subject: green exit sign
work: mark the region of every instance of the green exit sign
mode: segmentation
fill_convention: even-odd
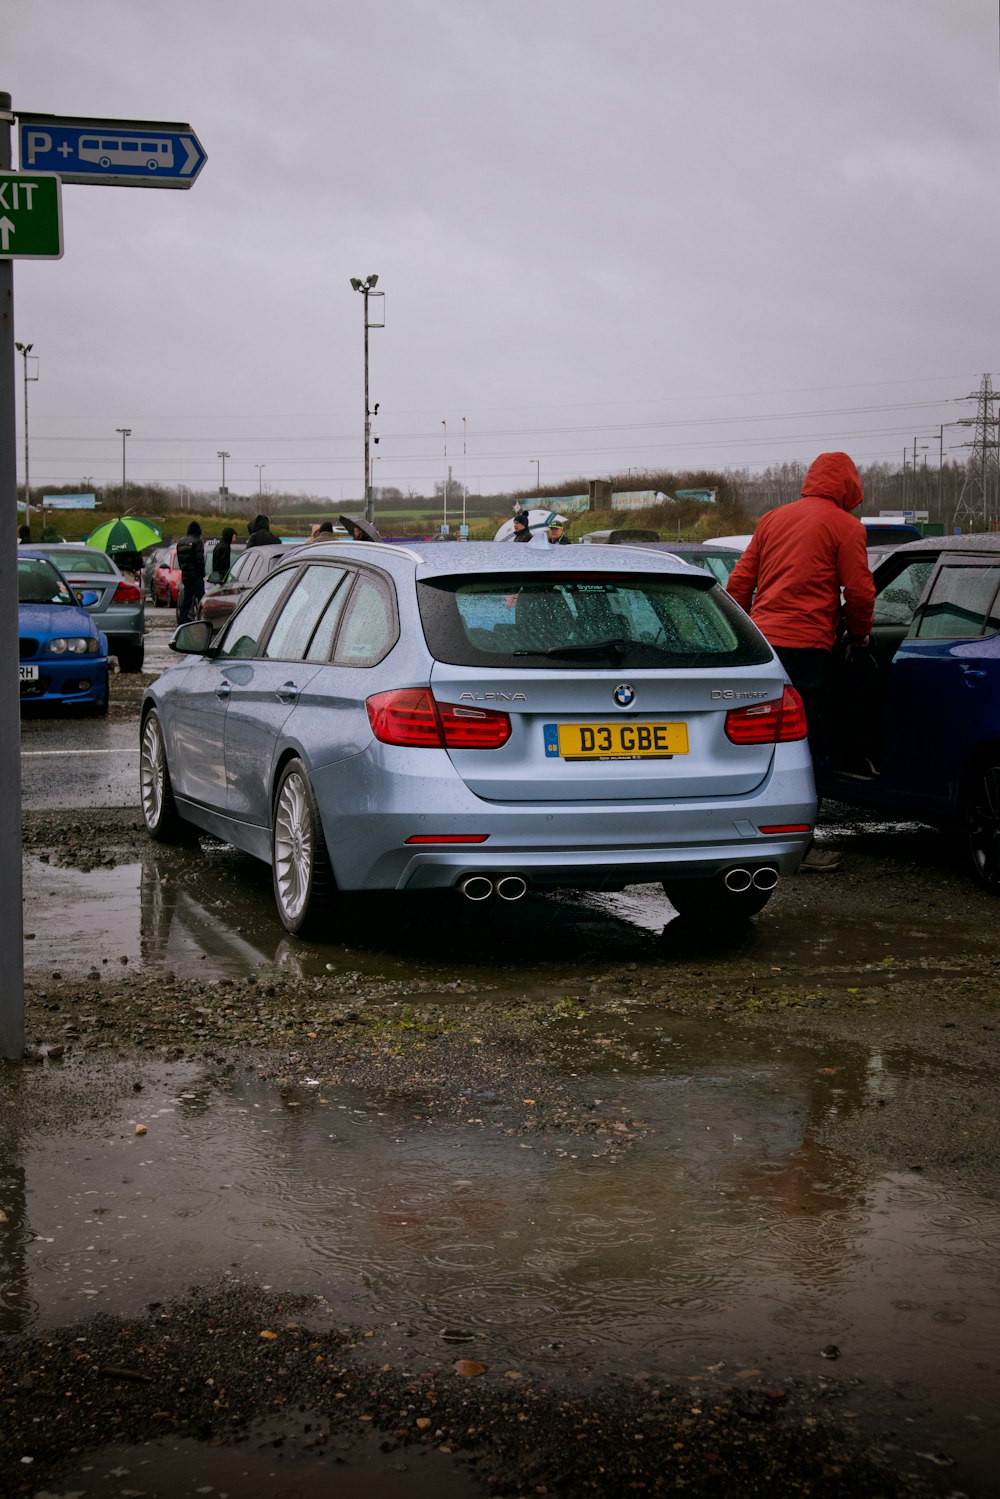
[[[0,172],[0,258],[59,259],[63,254],[61,203],[61,180],[58,175],[42,173]]]

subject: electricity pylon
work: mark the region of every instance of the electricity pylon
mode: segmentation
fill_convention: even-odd
[[[953,526],[966,529],[990,531],[1000,527],[1000,452],[998,448],[998,419],[994,416],[993,403],[1000,398],[1000,393],[992,390],[991,374],[983,374],[979,390],[963,399],[977,400],[977,412],[973,422],[974,433],[969,460],[966,465],[966,474],[953,517]]]

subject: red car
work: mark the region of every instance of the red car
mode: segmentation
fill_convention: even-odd
[[[200,617],[208,621],[217,632],[246,594],[267,576],[269,572],[295,550],[295,543],[248,548],[235,558],[225,580],[217,585],[209,584],[201,603]]]
[[[176,556],[176,545],[173,545],[159,556],[151,576],[150,585],[154,603],[158,607],[177,607],[181,575]]]

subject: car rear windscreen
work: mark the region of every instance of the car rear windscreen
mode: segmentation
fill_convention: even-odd
[[[512,574],[442,577],[418,583],[418,600],[425,636],[434,659],[456,665],[580,670],[598,666],[694,668],[748,666],[770,661],[770,648],[730,598],[706,576],[695,578],[632,574]]]
[[[116,566],[106,554],[95,549],[58,552],[54,554],[55,563],[66,573],[114,574],[117,570]]]

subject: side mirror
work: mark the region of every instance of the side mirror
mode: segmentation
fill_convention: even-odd
[[[211,642],[213,631],[211,624],[203,619],[184,623],[176,629],[169,643],[171,650],[184,654],[205,654],[208,650]]]
[[[213,570],[208,573],[206,579],[206,583],[210,583],[216,585],[221,584],[223,575],[219,570]]]
[[[81,606],[85,608],[92,608],[99,600],[101,595],[97,592],[92,590],[85,590],[81,591],[76,591],[76,596]]]

